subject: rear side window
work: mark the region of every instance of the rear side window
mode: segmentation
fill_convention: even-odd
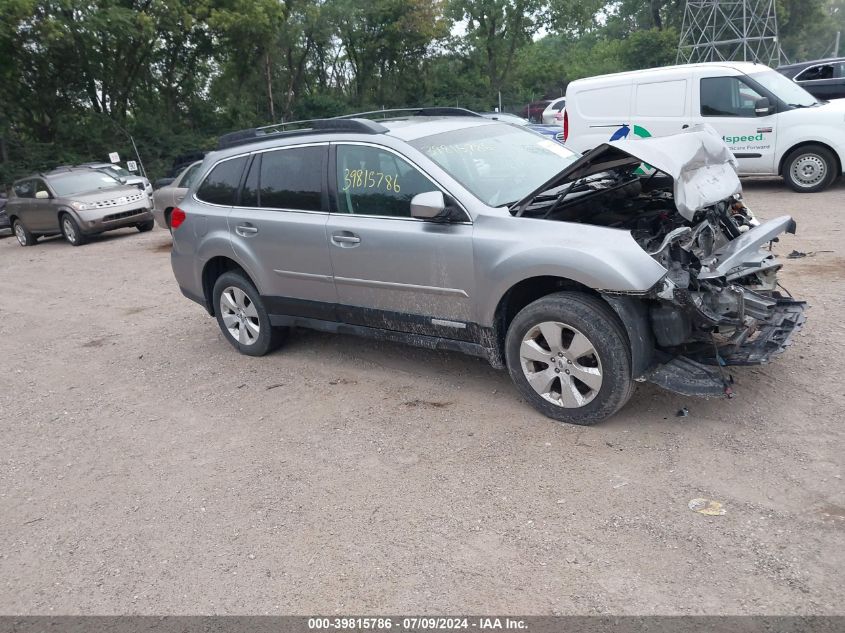
[[[811,81],[833,79],[836,75],[834,64],[825,64],[808,68],[801,73],[796,77],[796,81]]]
[[[753,88],[738,78],[730,76],[726,77],[702,78],[700,85],[700,100],[701,116],[755,117],[755,102],[763,97]]]
[[[327,151],[325,146],[295,148],[266,152],[261,155],[259,190],[259,207],[319,211],[324,210],[322,205],[323,177],[325,171],[324,158]]]
[[[221,162],[213,168],[200,186],[196,194],[197,198],[205,202],[225,206],[233,206],[236,201],[236,196],[247,157],[240,157]]]
[[[565,106],[566,101],[565,98],[564,99],[560,99],[556,101],[550,106],[552,110],[556,112],[560,112]]]

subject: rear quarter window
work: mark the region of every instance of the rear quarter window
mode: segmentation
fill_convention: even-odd
[[[196,197],[201,201],[224,206],[233,206],[236,202],[237,194],[247,157],[240,157],[220,162],[211,170],[197,190]]]

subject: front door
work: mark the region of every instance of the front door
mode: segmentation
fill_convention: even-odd
[[[443,224],[415,219],[410,216],[410,200],[418,193],[444,190],[417,167],[387,148],[363,144],[335,144],[334,149],[333,189],[337,203],[326,227],[341,320],[350,323],[462,340],[473,340],[474,330],[469,324],[473,317],[471,307],[475,283],[472,250],[472,224],[467,216],[463,222]]]
[[[240,200],[229,215],[229,226],[232,245],[241,260],[252,262],[260,281],[259,291],[264,296],[270,313],[328,320],[334,320],[337,296],[334,289],[326,226],[328,220],[327,167],[329,146],[325,143],[282,148],[254,154],[244,181]]]
[[[758,117],[755,112],[755,105],[758,100],[764,97],[740,76],[700,77],[695,88],[697,93],[692,101],[700,106],[692,118],[699,123],[706,123],[714,127],[737,158],[741,174],[762,174],[775,173],[775,152],[777,129],[777,113]]]

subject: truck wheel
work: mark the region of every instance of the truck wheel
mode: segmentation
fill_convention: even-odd
[[[13,231],[21,247],[34,245],[36,241],[35,237],[25,226],[19,219],[15,219],[13,227]]]
[[[629,345],[621,323],[613,312],[600,300],[584,293],[559,292],[542,298],[530,304],[518,313],[509,326],[506,338],[506,360],[510,375],[519,391],[536,410],[555,420],[582,425],[590,425],[606,419],[622,408],[632,395],[634,386]]]
[[[269,316],[260,295],[254,285],[241,274],[236,272],[226,272],[218,278],[213,289],[214,310],[218,324],[225,338],[243,354],[254,356],[262,356],[276,348],[282,343],[287,332],[287,328],[275,328],[271,325]]]
[[[73,246],[79,246],[85,243],[86,239],[80,230],[78,224],[70,214],[66,213],[60,217],[60,225],[62,234],[68,243],[69,243]]]
[[[782,175],[787,185],[795,191],[803,193],[819,192],[830,186],[838,176],[837,169],[837,162],[831,151],[819,145],[807,145],[790,152],[783,164]]]

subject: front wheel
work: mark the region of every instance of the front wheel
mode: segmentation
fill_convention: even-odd
[[[822,191],[831,185],[838,176],[837,161],[832,152],[826,148],[818,145],[808,145],[794,150],[788,155],[783,164],[782,175],[786,184],[795,191],[805,193],[812,193]]]
[[[276,348],[283,342],[286,330],[273,327],[260,295],[254,285],[241,274],[236,272],[227,272],[220,276],[214,285],[213,292],[214,310],[218,324],[225,338],[243,354],[254,356],[262,356]]]
[[[510,375],[519,391],[535,409],[555,420],[582,425],[591,425],[608,418],[622,408],[632,395],[634,387],[628,341],[619,320],[609,307],[599,299],[583,293],[559,292],[542,298],[530,304],[517,314],[509,326],[506,338],[506,359]]]
[[[145,222],[136,225],[137,230],[141,233],[151,231],[154,227],[155,223],[154,219],[149,221]]]
[[[20,220],[16,219],[13,226],[13,231],[21,247],[31,246],[35,244],[36,238]]]
[[[66,213],[62,216],[60,221],[61,231],[66,241],[73,246],[79,246],[85,243],[86,239],[80,230],[78,224],[72,216]]]

